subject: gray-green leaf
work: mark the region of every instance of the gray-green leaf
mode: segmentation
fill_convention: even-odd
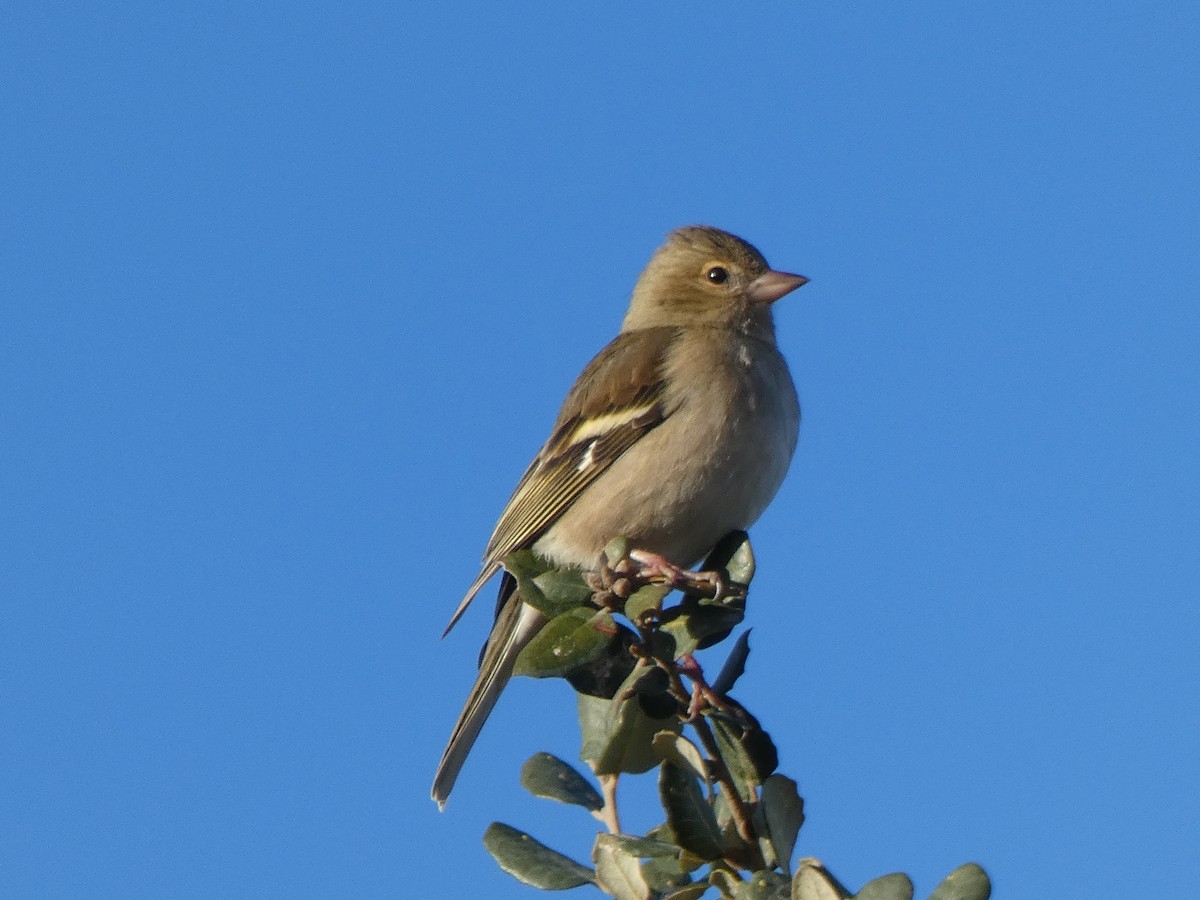
[[[614,836],[609,834],[599,834],[593,850],[593,858],[596,864],[596,881],[600,887],[618,900],[650,900],[653,894],[643,875],[638,857],[628,852]]]
[[[736,531],[727,535],[714,551],[713,556],[719,555],[725,558],[721,566],[731,582],[747,586],[751,583],[755,573],[756,565],[752,548],[747,533],[743,531]]]
[[[594,882],[593,872],[575,861],[550,849],[527,834],[505,824],[493,822],[486,831],[483,840],[485,847],[502,869],[524,883],[545,890],[563,890]]]
[[[797,790],[797,785],[795,781],[781,774],[772,774],[763,784],[760,808],[762,809],[775,858],[786,874],[791,872],[790,860],[799,830],[804,821],[804,803]]]
[[[521,550],[504,557],[501,561],[504,569],[516,579],[522,599],[548,616],[555,615],[564,610],[555,609],[537,585],[535,579],[552,568],[550,563],[528,550]]]
[[[966,863],[949,874],[930,896],[929,900],[986,900],[990,897],[991,889],[990,880],[985,871],[976,863]]]
[[[564,611],[572,607],[589,604],[593,594],[591,588],[586,584],[580,571],[573,569],[553,569],[535,577],[534,581],[542,593],[549,608],[556,611]]]
[[[684,602],[665,611],[660,626],[660,634],[669,636],[674,642],[671,654],[675,659],[692,653],[701,646],[705,639],[726,634],[740,623],[744,617],[743,610],[721,606]]]
[[[709,883],[713,886],[717,887],[723,897],[731,897],[735,896],[742,883],[740,879],[727,870],[714,868],[709,875]]]
[[[677,731],[682,727],[677,719],[653,719],[645,713],[636,697],[623,701],[604,699],[581,694],[577,698],[583,742],[581,757],[597,775],[624,773],[638,774],[649,770],[659,763],[659,758],[652,746],[653,737],[662,730]]]
[[[604,562],[611,567],[627,557],[629,552],[628,541],[624,536],[617,536],[610,541],[605,547],[603,551]]]
[[[681,735],[668,731],[664,731],[654,736],[653,747],[663,760],[690,771],[699,778],[707,781],[709,776],[707,763],[699,748],[689,740]]]
[[[914,891],[911,879],[905,873],[892,873],[875,879],[868,883],[854,896],[854,900],[912,900]]]
[[[669,585],[652,584],[643,586],[632,594],[624,604],[624,614],[631,621],[636,623],[641,615],[650,610],[661,608],[662,601],[671,590]]]
[[[640,859],[659,858],[677,858],[680,854],[680,848],[674,844],[654,838],[623,834],[617,834],[609,836],[623,851]]]
[[[720,718],[712,715],[709,719],[722,758],[743,800],[750,803],[756,799],[755,791],[760,782],[758,767],[750,756],[741,740],[743,731]]]
[[[668,816],[668,820],[679,846],[705,860],[714,860],[720,857],[722,850],[721,831],[713,812],[706,799],[697,779],[685,770],[670,763],[662,763],[659,784],[660,798]]]
[[[566,762],[548,753],[540,752],[529,758],[521,769],[521,785],[535,796],[556,800],[560,802],[577,805],[593,811],[603,808],[603,800],[600,794],[583,775]]]
[[[701,883],[687,885],[664,895],[662,900],[698,900],[707,892],[710,885]]]
[[[792,900],[845,900],[850,897],[850,893],[828,871],[816,858],[803,858],[798,862],[796,874],[792,882]]]
[[[609,613],[585,607],[576,607],[551,619],[521,651],[515,663],[514,674],[542,678],[563,676],[597,659],[607,651],[616,632],[616,625]]]
[[[678,850],[676,857],[653,857],[645,860],[640,864],[643,876],[652,889],[659,892],[673,891],[678,888],[692,884],[692,880],[678,856]]]
[[[735,900],[790,900],[791,896],[790,882],[788,878],[772,871],[761,871],[753,873],[749,880],[738,885],[734,893]]]

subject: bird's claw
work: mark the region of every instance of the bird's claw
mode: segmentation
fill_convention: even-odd
[[[744,587],[731,583],[719,570],[695,572],[681,567],[658,554],[640,550],[630,550],[628,558],[638,565],[637,575],[649,583],[665,583],[676,589],[712,598],[718,602],[744,595]]]

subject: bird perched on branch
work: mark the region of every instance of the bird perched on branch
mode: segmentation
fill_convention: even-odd
[[[806,277],[772,270],[756,247],[733,235],[712,227],[692,226],[673,231],[637,280],[620,333],[586,367],[568,393],[549,437],[519,482],[486,547],[482,569],[451,619],[450,630],[481,587],[500,570],[503,557],[526,548],[562,567],[595,568],[606,543],[624,535],[640,563],[677,574],[698,562],[729,531],[749,528],[777,492],[796,447],[800,412],[791,376],[776,343],[771,304],[807,281]],[[511,674],[518,653],[544,625],[545,617],[516,593],[514,578],[504,575],[496,618],[482,656],[480,672],[439,764],[431,795],[443,807],[471,748]]]

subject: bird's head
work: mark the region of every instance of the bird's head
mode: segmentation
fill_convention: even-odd
[[[683,327],[699,326],[737,328],[752,334],[773,335],[771,307],[774,301],[807,282],[806,277],[772,270],[760,252],[751,244],[727,232],[707,226],[689,226],[670,232],[666,242],[655,253],[636,283],[623,328],[629,330],[660,326]]]

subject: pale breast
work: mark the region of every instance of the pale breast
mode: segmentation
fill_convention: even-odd
[[[800,414],[794,387],[785,362],[773,345],[748,337],[730,342],[727,333],[698,329],[688,332],[672,352],[667,368],[673,388],[666,397],[669,418],[621,456],[534,545],[534,550],[563,564],[592,566],[602,548],[613,536],[624,535],[638,548],[658,552],[685,566],[698,562],[717,541],[731,530],[749,528],[774,496],[788,469],[796,444]]]

